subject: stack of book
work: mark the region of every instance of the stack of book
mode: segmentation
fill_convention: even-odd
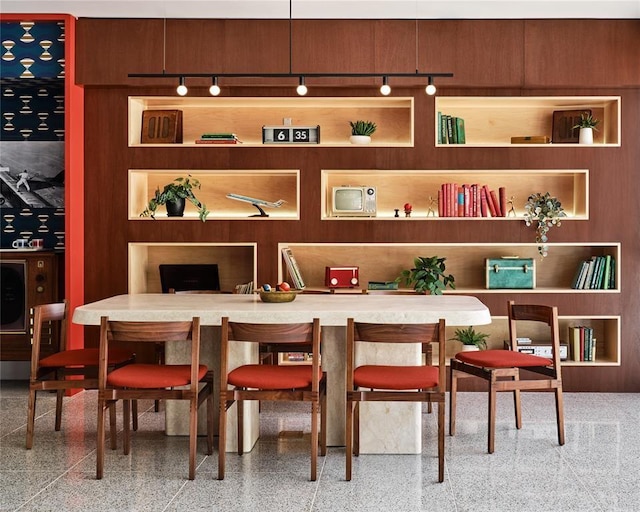
[[[254,286],[253,281],[249,281],[251,282],[236,285],[234,291],[234,293],[239,294],[252,294],[254,289]]]
[[[505,187],[499,187],[497,194],[495,190],[489,189],[488,185],[468,184],[459,185],[454,183],[443,183],[438,193],[438,208],[440,217],[506,217],[508,207],[506,197],[506,191]]]
[[[464,119],[462,118],[448,115],[439,112],[437,113],[438,121],[438,144],[465,144],[466,140]]]
[[[596,339],[593,335],[593,328],[585,326],[569,326],[569,341],[571,348],[572,359],[575,361],[584,361],[591,362],[596,360]]]
[[[301,274],[300,270],[291,250],[288,248],[283,248],[282,251],[283,258],[293,285],[293,288],[301,290],[305,288],[305,284]]]
[[[237,144],[241,142],[234,133],[203,133],[200,139],[196,140],[196,144]]]
[[[590,260],[581,261],[577,268],[571,287],[575,289],[615,289],[616,285],[615,278],[615,259],[609,255],[604,256],[592,256]]]

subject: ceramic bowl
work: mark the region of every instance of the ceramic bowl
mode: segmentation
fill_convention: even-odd
[[[263,302],[272,303],[281,303],[290,302],[296,299],[296,295],[300,292],[296,291],[260,291],[259,293],[260,297]]]

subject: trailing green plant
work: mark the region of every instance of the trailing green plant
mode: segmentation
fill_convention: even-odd
[[[580,121],[572,127],[572,129],[583,128],[591,128],[598,132],[598,130],[596,127],[600,121],[598,119],[594,118],[592,114],[588,112],[583,112],[581,115]]]
[[[484,350],[488,347],[485,340],[490,336],[488,334],[480,332],[476,332],[472,326],[467,327],[469,328],[463,329],[456,329],[454,336],[449,340],[456,340],[461,342],[465,345],[473,345],[477,346],[480,350]]]
[[[418,257],[414,259],[414,268],[403,270],[400,275],[396,278],[396,282],[403,282],[408,286],[412,285],[415,291],[419,293],[424,293],[429,292],[433,295],[441,295],[448,285],[451,289],[455,289],[454,276],[445,274],[445,263],[446,258],[438,258],[436,255],[431,257]]]
[[[547,256],[548,252],[548,247],[546,244],[548,241],[547,233],[552,226],[561,226],[560,218],[566,217],[560,201],[555,197],[551,197],[548,192],[544,194],[538,193],[530,195],[524,207],[525,208],[524,219],[527,226],[536,224],[536,242],[541,245],[538,246],[538,252],[543,258]]]
[[[352,135],[371,136],[375,132],[377,127],[376,124],[370,121],[356,120],[358,121],[350,121],[350,125],[352,130]]]
[[[154,197],[150,199],[146,209],[140,213],[140,217],[150,217],[155,219],[155,214],[158,206],[163,205],[169,202],[175,202],[181,199],[189,200],[197,208],[200,220],[205,221],[207,216],[210,212],[207,210],[206,206],[197,199],[194,193],[194,189],[200,189],[201,187],[199,180],[195,179],[188,175],[188,177],[178,177],[172,182],[164,186],[162,192],[159,187],[156,189]]]

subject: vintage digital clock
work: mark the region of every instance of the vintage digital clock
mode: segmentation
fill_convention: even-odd
[[[263,126],[262,131],[262,138],[263,144],[319,144],[320,140],[320,126],[307,127],[283,126]]]

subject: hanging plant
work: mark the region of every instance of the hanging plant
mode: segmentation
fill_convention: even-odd
[[[538,252],[542,257],[546,257],[548,253],[548,247],[546,244],[548,241],[547,233],[552,226],[561,226],[560,218],[566,216],[560,201],[555,197],[551,197],[548,192],[544,194],[538,193],[530,195],[524,207],[525,208],[524,219],[527,226],[536,225],[536,242],[541,245],[538,246]]]

